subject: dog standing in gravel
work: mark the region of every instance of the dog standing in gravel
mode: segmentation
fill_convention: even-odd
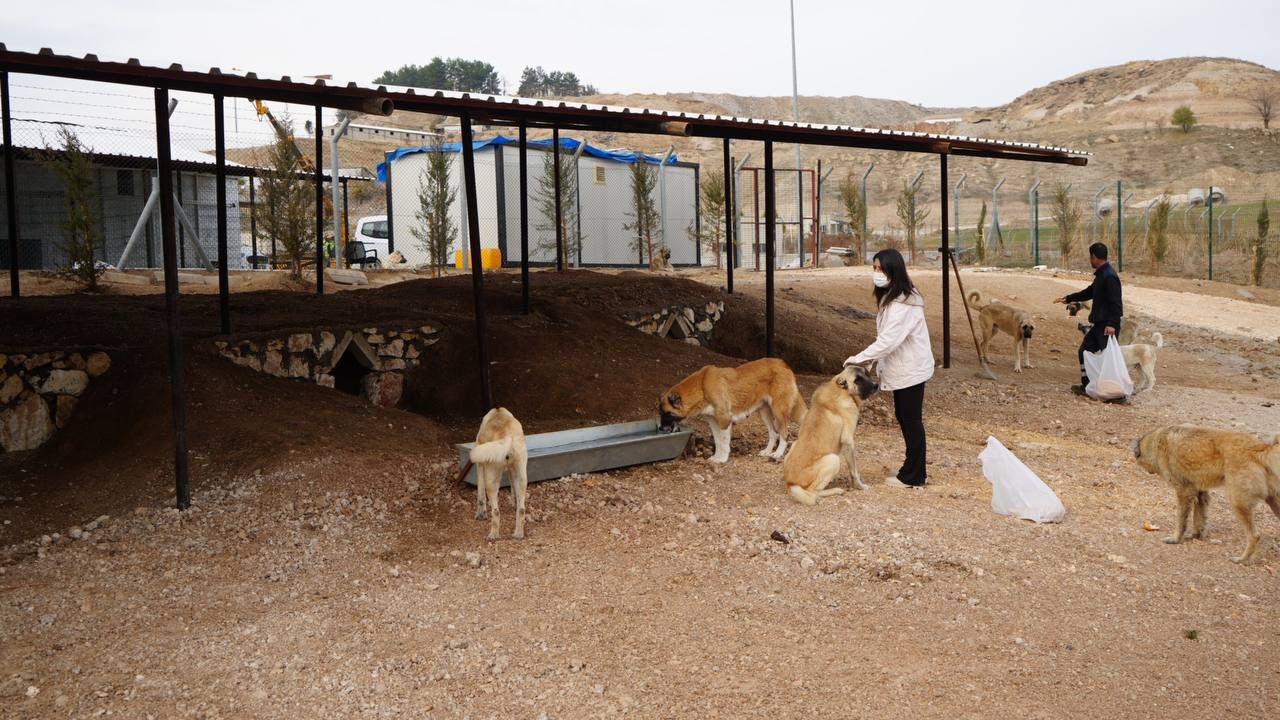
[[[1234,510],[1247,535],[1246,545],[1241,555],[1232,560],[1238,563],[1247,562],[1255,553],[1260,536],[1254,525],[1254,507],[1263,500],[1280,519],[1280,437],[1271,436],[1264,439],[1248,433],[1220,430],[1189,425],[1174,425],[1157,428],[1138,439],[1134,445],[1134,455],[1139,466],[1151,473],[1160,475],[1175,491],[1178,507],[1178,520],[1175,533],[1164,541],[1173,545],[1187,538],[1188,516],[1194,514],[1190,538],[1202,538],[1206,522],[1210,489],[1225,486]]]
[[[989,363],[988,350],[989,344],[996,333],[1002,331],[1011,336],[1015,343],[1015,356],[1014,371],[1020,373],[1023,367],[1034,369],[1029,357],[1029,346],[1034,329],[1031,315],[1025,311],[994,301],[983,306],[981,294],[975,290],[968,294],[969,301],[979,312],[979,323],[983,337],[979,349],[983,362]]]
[[[713,463],[726,463],[729,459],[732,426],[759,412],[769,432],[769,439],[765,449],[758,454],[779,461],[783,459],[788,443],[789,424],[792,419],[803,422],[807,408],[798,390],[794,373],[782,359],[767,358],[745,363],[735,368],[705,366],[666,391],[659,402],[660,428],[669,432],[688,419],[700,416],[707,418],[715,444]]]
[[[476,443],[469,453],[469,460],[477,470],[477,519],[485,519],[487,509],[492,514],[488,540],[498,540],[500,533],[499,490],[504,474],[509,475],[516,513],[514,539],[523,539],[526,507],[528,454],[522,426],[507,409],[500,407],[489,411],[484,417],[476,439]]]
[[[1138,367],[1142,375],[1142,381],[1134,387],[1134,394],[1152,389],[1155,383],[1155,373],[1157,357],[1157,351],[1163,347],[1163,335],[1158,332],[1152,332],[1152,344],[1140,343],[1120,346],[1127,367]]]
[[[1119,342],[1123,345],[1130,345],[1135,344],[1141,324],[1132,318],[1126,317],[1122,323],[1118,337]],[[1066,307],[1070,317],[1076,317],[1081,310],[1086,311],[1091,309],[1091,301],[1078,301],[1066,303]],[[1092,326],[1086,323],[1079,323],[1078,328],[1083,333],[1087,333]]]
[[[806,505],[815,505],[820,498],[843,493],[844,489],[827,487],[840,471],[842,463],[847,464],[853,485],[860,489],[868,489],[862,481],[857,467],[854,436],[863,403],[878,391],[879,383],[863,368],[849,365],[839,374],[816,390],[796,441],[784,461],[783,472],[788,491],[795,500]]]

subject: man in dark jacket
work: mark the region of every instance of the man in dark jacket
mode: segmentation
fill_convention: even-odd
[[[1088,319],[1092,326],[1082,342],[1078,351],[1081,373],[1081,384],[1072,386],[1071,391],[1082,396],[1089,381],[1084,366],[1084,352],[1098,352],[1104,349],[1108,338],[1119,334],[1123,317],[1123,305],[1121,280],[1108,261],[1108,247],[1102,243],[1094,243],[1090,248],[1090,262],[1094,270],[1094,280],[1090,287],[1054,300],[1059,304],[1088,301],[1093,302]]]

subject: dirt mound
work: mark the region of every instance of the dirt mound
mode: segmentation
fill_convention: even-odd
[[[413,412],[379,410],[345,394],[236,367],[214,354],[212,341],[219,336],[216,296],[182,296],[180,307],[185,339],[192,480],[195,488],[274,467],[320,448],[366,452],[383,447],[437,454],[449,442],[470,438],[480,408],[470,277],[459,275],[320,297],[297,292],[254,292],[232,296],[233,336],[280,336],[302,330],[435,325],[441,336],[421,366],[407,373],[402,407]],[[764,353],[764,308],[760,298],[726,293],[693,280],[671,275],[571,271],[532,274],[533,313],[522,314],[519,276],[502,272],[485,277],[494,400],[515,412],[532,432],[652,416],[659,392],[706,363],[728,365]],[[38,297],[12,303],[0,339],[0,348],[14,352],[70,347],[100,347],[113,354],[113,369],[88,391],[70,425],[40,451],[0,456],[0,496],[30,500],[38,492],[40,511],[24,513],[2,531],[6,538],[60,525],[61,518],[161,502],[172,492],[172,439],[162,296],[75,296]],[[847,344],[830,351],[832,334],[869,334],[871,326],[866,320],[819,321],[814,308],[829,302],[779,286],[777,349],[799,372],[835,372]],[[700,306],[710,302],[726,303],[709,349],[643,334],[622,320],[676,305]]]

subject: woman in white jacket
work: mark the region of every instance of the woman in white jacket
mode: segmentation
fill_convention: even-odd
[[[917,487],[926,484],[926,437],[922,414],[925,384],[933,375],[935,366],[924,311],[923,298],[910,280],[902,255],[895,249],[884,249],[873,257],[874,294],[878,307],[876,341],[858,354],[847,359],[845,365],[876,364],[881,389],[893,392],[896,418],[900,426],[905,444],[905,461],[897,474],[885,480],[887,485],[901,487]]]

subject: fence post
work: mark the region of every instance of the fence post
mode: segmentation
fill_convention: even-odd
[[[1213,242],[1214,238],[1213,233],[1213,189],[1212,180],[1210,180],[1206,198],[1208,213],[1208,279],[1213,281]]]
[[[1123,272],[1123,243],[1124,239],[1122,181],[1117,180],[1116,187],[1116,197],[1117,201],[1116,205],[1117,221],[1117,249],[1118,271]]]
[[[1038,187],[1037,187],[1033,194],[1034,204],[1034,255],[1035,253],[1034,265],[1038,267],[1041,263],[1040,256],[1039,198],[1040,198]]]
[[[868,178],[875,166],[875,162],[872,162],[863,174],[861,182],[861,197],[863,212],[863,217],[861,241],[859,244],[859,250],[860,256],[857,263],[862,266],[866,261],[866,246],[869,239],[868,230],[869,230],[868,223],[869,212],[867,212],[867,182]]]
[[[256,206],[255,183],[257,174],[249,176],[249,192],[251,244],[252,255],[256,258],[252,261],[253,269],[257,269],[258,246],[257,239]]]
[[[561,180],[560,155],[560,137],[558,125],[553,127],[553,181],[556,248],[556,271],[564,271],[564,244],[562,218]]]

